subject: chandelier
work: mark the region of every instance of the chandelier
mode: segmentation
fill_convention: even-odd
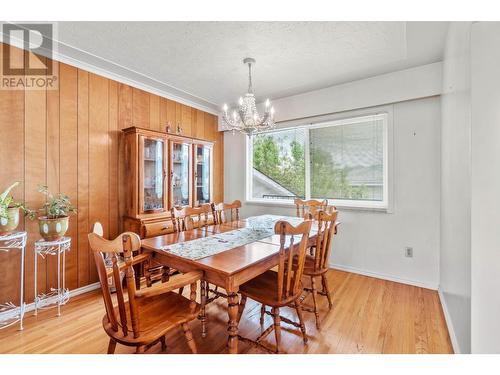
[[[255,64],[255,59],[251,58],[244,58],[243,63],[248,65],[249,79],[248,90],[244,97],[239,97],[239,108],[233,110],[231,115],[228,114],[228,106],[224,103],[222,116],[223,122],[223,129],[227,130],[238,131],[251,136],[253,133],[273,128],[275,126],[274,117],[274,110],[268,98],[265,103],[265,111],[263,115],[259,115],[256,106],[256,101],[252,85],[252,71],[251,73],[252,64]]]

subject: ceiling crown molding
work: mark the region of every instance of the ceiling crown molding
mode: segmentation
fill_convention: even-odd
[[[201,110],[218,116],[220,112],[219,106],[209,101],[191,94],[145,75],[115,63],[74,47],[65,44],[53,39],[54,47],[52,51],[40,49],[40,53],[55,60],[90,72],[137,88],[160,96]],[[9,40],[11,45],[19,48],[23,48],[22,40],[11,37]],[[2,43],[8,43],[4,34],[0,33]]]

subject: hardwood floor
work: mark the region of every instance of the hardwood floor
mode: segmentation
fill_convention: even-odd
[[[430,290],[335,270],[330,270],[327,275],[329,284],[333,293],[333,309],[328,311],[326,298],[320,297],[320,312],[322,320],[322,329],[318,332],[315,327],[314,314],[304,312],[309,343],[304,347],[299,329],[282,329],[282,347],[289,353],[453,353],[437,291]],[[24,331],[17,331],[17,325],[0,330],[0,353],[107,353],[108,338],[102,328],[101,321],[105,312],[100,292],[96,291],[73,298],[62,310],[62,316],[58,318],[54,309],[43,311],[35,318],[32,312],[26,314]],[[199,353],[226,353],[227,325],[226,301],[221,298],[208,306],[208,335],[204,340],[201,336],[201,327],[198,320],[191,325]],[[239,326],[241,336],[256,338],[263,328],[259,325],[260,305],[249,300]],[[181,331],[170,332],[167,338],[167,353],[191,353]],[[260,351],[240,342],[239,353],[260,353]],[[117,344],[116,353],[130,353],[134,350]],[[297,320],[293,310],[283,309],[283,315]],[[160,353],[160,343],[150,349],[147,353]],[[266,316],[264,328],[271,324],[271,318]],[[265,339],[274,345],[274,334]]]

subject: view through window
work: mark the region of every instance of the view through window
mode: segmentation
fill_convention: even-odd
[[[384,156],[385,138],[387,123],[387,115],[383,114],[290,129],[280,130],[254,135],[251,140],[252,159],[251,178],[251,199],[261,201],[290,201],[297,197],[304,199],[325,199],[349,201],[384,202],[386,160]]]

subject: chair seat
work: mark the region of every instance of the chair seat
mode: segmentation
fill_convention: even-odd
[[[149,343],[152,339],[156,339],[163,336],[172,329],[197,318],[201,308],[200,304],[191,301],[185,297],[175,292],[170,292],[163,294],[137,300],[140,325],[139,330],[140,333],[139,338],[134,338],[133,333],[130,315],[129,304],[126,303],[127,328],[128,334],[125,336],[119,322],[119,331],[113,331],[106,315],[103,318],[103,326],[107,333],[118,341],[124,343]],[[115,314],[119,317],[119,308],[115,307]]]
[[[270,270],[245,283],[240,286],[240,293],[256,301],[271,307],[279,307],[288,305],[299,297],[302,291],[302,285],[299,286],[298,293],[283,300],[278,300],[278,273]]]

